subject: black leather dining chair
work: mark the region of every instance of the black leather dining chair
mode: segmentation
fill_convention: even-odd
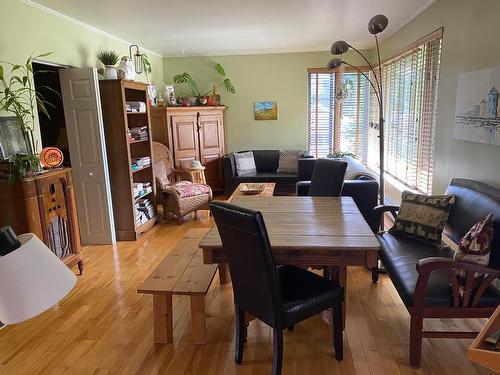
[[[343,357],[342,324],[342,304],[344,297],[344,289],[337,284],[304,269],[288,265],[276,267],[262,213],[215,200],[209,205],[220,235],[226,259],[229,266],[233,287],[236,321],[235,362],[239,364],[242,362],[244,345],[246,334],[245,311],[273,328],[273,375],[281,374],[283,351],[283,329],[292,327],[297,323],[330,308],[333,308],[333,327],[332,332],[336,359],[340,361]]]
[[[310,186],[308,194],[310,196],[320,196],[337,197],[341,195],[344,182],[344,178],[347,166],[347,163],[342,161],[323,158],[316,161],[312,174]]]

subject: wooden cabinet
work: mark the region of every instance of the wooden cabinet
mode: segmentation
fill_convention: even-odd
[[[70,167],[54,170],[16,182],[14,186],[9,186],[6,180],[0,180],[0,227],[10,225],[18,235],[30,232],[39,237],[70,269],[77,264],[81,274],[83,270],[83,259],[81,253],[81,248],[72,177]]]
[[[206,168],[205,172],[207,184],[211,186],[214,191],[224,191],[224,182],[221,159],[225,152],[225,140],[224,117],[225,107],[219,107],[164,107],[152,108],[152,134],[153,140],[164,144],[173,152],[175,168],[184,169],[191,167],[192,160],[199,160]]]
[[[105,135],[115,226],[117,240],[135,240],[144,232],[150,229],[158,220],[154,203],[156,189],[153,169],[151,164],[132,169],[132,163],[134,159],[151,157],[152,153],[150,114],[150,109],[147,99],[147,84],[132,81],[120,80],[101,80],[99,83]],[[145,222],[139,219],[144,216],[136,207],[142,199],[147,199],[151,202],[154,212]],[[142,112],[126,112],[126,101],[137,101],[146,103],[146,110]],[[147,139],[132,140],[129,135],[129,129],[146,127]],[[149,183],[151,190],[140,194],[135,194],[134,185],[138,183]]]

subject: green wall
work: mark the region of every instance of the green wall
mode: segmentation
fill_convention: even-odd
[[[0,21],[0,60],[16,63],[23,63],[32,52],[39,53],[50,51],[55,52],[44,59],[48,61],[78,67],[101,67],[96,58],[96,53],[102,49],[112,49],[121,55],[128,55],[128,44],[45,11],[17,0],[1,0]],[[149,80],[159,85],[163,80],[163,64],[162,59],[159,55],[148,53],[153,66],[153,75]],[[137,80],[145,80],[145,74],[137,75]],[[37,139],[39,139],[39,129],[36,128]]]
[[[190,73],[201,85],[205,84],[207,91],[218,78],[214,74],[213,67],[217,61],[222,65],[236,88],[235,95],[220,90],[224,102],[229,108],[226,118],[227,151],[236,151],[246,149],[305,149],[307,141],[307,68],[325,67],[331,56],[328,52],[316,52],[314,53],[296,53],[230,56],[164,58],[164,75],[166,83],[172,83],[172,77],[185,71]],[[275,121],[254,121],[253,102],[269,100],[278,101],[279,118]],[[343,56],[353,63],[362,65],[361,59],[355,55],[348,54]],[[176,94],[183,92],[189,95],[189,89],[179,90],[176,84]],[[325,49],[330,48],[326,44]]]
[[[435,153],[435,165],[433,187],[433,192],[443,192],[452,177],[461,177],[481,180],[500,187],[500,147],[454,139],[453,134],[457,79],[459,73],[500,65],[500,39],[498,35],[498,18],[500,14],[500,0],[438,0],[381,45],[383,56],[389,56],[437,28],[444,26],[444,32],[439,93]]]

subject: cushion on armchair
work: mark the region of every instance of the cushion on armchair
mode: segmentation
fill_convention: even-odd
[[[182,181],[171,184],[164,191],[172,191],[179,195],[182,198],[186,198],[210,193],[210,187],[203,184],[193,183],[189,181]]]

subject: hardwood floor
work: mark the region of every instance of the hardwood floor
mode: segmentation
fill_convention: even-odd
[[[110,246],[84,246],[85,274],[78,277],[77,287],[57,306],[27,322],[0,330],[0,374],[185,374],[271,374],[272,330],[258,321],[251,321],[242,366],[234,364],[234,328],[231,284],[220,286],[216,277],[206,298],[208,344],[200,346],[192,345],[189,297],[174,297],[174,344],[153,345],[152,314],[152,296],[136,294],[137,285],[143,280],[172,248],[187,229],[211,225],[207,213],[199,213],[199,220],[191,220],[181,225],[166,222],[156,226],[136,242],[120,242],[114,249]],[[318,316],[297,325],[293,332],[285,332],[283,374],[492,374],[465,359],[465,353],[472,340],[424,339],[422,369],[412,369],[408,362],[408,339],[409,315],[388,278],[383,274],[378,285],[371,285],[371,274],[365,268],[351,268],[348,274],[348,302],[344,360],[338,363],[331,352],[330,329]],[[449,321],[434,320],[431,324],[434,329],[445,326],[452,329],[479,329],[484,322],[459,320]]]

